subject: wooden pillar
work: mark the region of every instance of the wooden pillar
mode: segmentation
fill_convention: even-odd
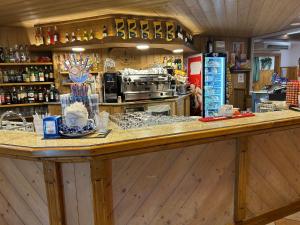
[[[234,211],[234,218],[236,223],[238,223],[246,219],[246,192],[248,167],[247,166],[247,161],[248,141],[248,137],[239,137],[236,141],[236,162],[235,189]]]
[[[44,176],[46,187],[47,196],[48,204],[49,217],[50,225],[65,225],[64,203],[63,193],[63,189],[61,177],[61,173],[60,164],[52,161],[45,161],[43,162],[44,172]]]
[[[91,175],[93,194],[94,218],[94,225],[113,225],[113,213],[112,190],[112,160],[108,159],[106,160],[96,159],[91,160]]]

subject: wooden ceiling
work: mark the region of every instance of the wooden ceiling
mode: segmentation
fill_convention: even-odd
[[[25,0],[0,0],[0,26],[14,26],[19,25],[32,27],[35,24],[54,22],[117,13],[157,16],[169,17],[176,18],[189,28],[196,34],[203,34],[248,37],[261,35],[281,30],[287,28],[290,23],[298,20],[300,13],[300,0],[147,0],[55,0]]]

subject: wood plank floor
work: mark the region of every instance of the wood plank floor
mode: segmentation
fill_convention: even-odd
[[[297,213],[283,219],[267,225],[300,225],[300,212],[298,213]]]

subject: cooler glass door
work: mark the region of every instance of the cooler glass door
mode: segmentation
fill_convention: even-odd
[[[217,116],[219,110],[221,106],[225,104],[226,82],[226,70],[225,65],[226,57],[205,57],[204,60],[204,89],[203,103],[204,105],[203,112],[203,116],[208,117]]]

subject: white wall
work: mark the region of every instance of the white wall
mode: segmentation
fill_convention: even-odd
[[[289,50],[281,50],[281,62],[280,66],[283,67],[293,67],[298,65],[298,60],[300,57],[300,42],[292,42],[291,47]]]

